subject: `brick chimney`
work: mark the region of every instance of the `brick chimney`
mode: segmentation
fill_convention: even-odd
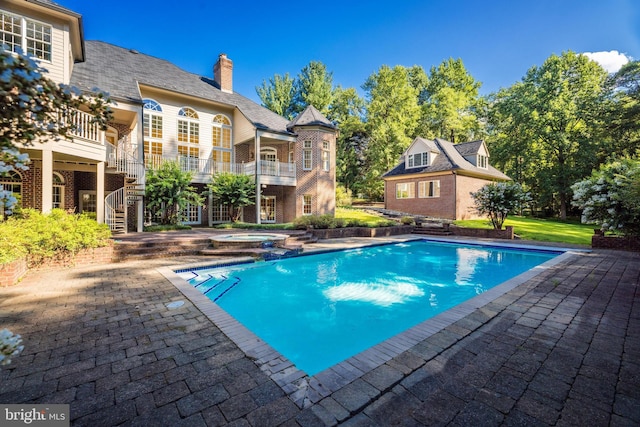
[[[214,66],[214,81],[220,88],[224,92],[233,93],[233,86],[232,82],[233,72],[233,62],[227,58],[226,54],[222,53],[219,56],[218,60]]]

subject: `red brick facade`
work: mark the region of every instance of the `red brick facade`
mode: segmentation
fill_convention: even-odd
[[[336,135],[334,131],[318,127],[301,127],[294,130],[298,133],[295,156],[297,183],[295,190],[295,217],[285,219],[289,221],[303,215],[303,195],[311,195],[311,214],[335,214],[335,185],[336,163],[335,159],[336,147]],[[304,141],[311,141],[312,163],[310,170],[305,170],[303,162]],[[324,142],[328,143],[329,161],[329,171],[324,170],[322,155]]]
[[[471,219],[480,217],[474,209],[474,203],[470,193],[475,191],[492,181],[458,174],[449,171],[442,174],[416,175],[409,175],[385,180],[385,205],[386,209],[437,218],[450,219]],[[420,181],[440,181],[440,196],[419,198],[419,185]],[[396,185],[400,183],[413,183],[415,191],[412,198],[397,198]]]

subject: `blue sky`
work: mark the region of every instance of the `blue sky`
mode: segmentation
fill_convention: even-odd
[[[185,70],[212,77],[212,66],[221,52],[234,61],[234,90],[259,102],[254,88],[274,75],[288,73],[294,76],[311,61],[322,61],[333,74],[334,85],[357,88],[363,96],[361,87],[368,77],[383,65],[422,65],[426,71],[450,57],[462,59],[469,73],[482,84],[481,93],[486,94],[511,85],[522,78],[531,66],[540,65],[552,54],[570,50],[577,52],[618,52],[607,56],[619,62],[626,57],[640,59],[640,0],[458,0],[397,0],[393,2],[336,0],[310,2],[230,0],[226,1],[192,0],[173,1],[89,0],[55,0],[61,5],[82,14],[86,39],[107,42],[171,61]]]

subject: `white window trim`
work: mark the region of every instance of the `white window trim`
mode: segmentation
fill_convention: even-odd
[[[407,159],[406,168],[415,168],[429,166],[431,163],[431,154],[428,152],[421,152],[420,153],[408,154]],[[421,162],[416,164],[416,159],[419,159]]]
[[[261,222],[264,223],[276,223],[276,219],[277,213],[276,209],[277,207],[277,200],[275,195],[270,195],[268,196],[262,196],[260,210],[261,208]],[[273,201],[273,219],[268,219],[263,217],[262,212],[262,203],[267,201],[268,200]]]
[[[418,184],[418,198],[440,198],[440,180],[430,180],[428,181],[420,181]],[[429,195],[429,190],[431,187],[430,183],[433,183],[433,195]]]
[[[313,168],[313,146],[311,141],[307,140],[303,142],[302,165],[302,169],[306,171],[312,170]],[[307,156],[307,152],[308,154],[309,165],[307,168],[306,164]]]
[[[396,183],[396,199],[411,199],[415,198],[415,182],[406,182],[402,183]],[[399,193],[401,192],[406,192],[407,196],[405,197],[399,197]],[[406,188],[402,190],[401,191],[400,186],[406,186]]]
[[[33,54],[34,57],[38,58],[39,61],[49,63],[53,63],[53,26],[49,23],[26,17],[15,13],[0,9],[0,13],[11,16],[15,18],[19,18],[21,22],[20,21],[21,31],[20,36],[21,40],[20,47],[24,53],[28,53],[27,42],[27,22],[30,22],[49,28],[51,39],[48,43],[50,49],[49,53],[51,57],[50,59],[41,58]]]
[[[313,214],[313,196],[309,194],[305,194],[301,197],[303,198],[302,211],[303,216],[308,216]],[[307,214],[305,211],[305,207],[309,205],[309,211]],[[307,196],[309,198],[309,202],[307,205],[306,200]]]
[[[97,195],[97,192],[94,190],[79,190],[78,192],[79,206],[79,211],[80,213],[85,212],[94,212],[92,211],[86,211],[84,205],[83,201],[83,197],[85,194],[90,195]],[[96,202],[96,209],[97,207],[97,200]]]

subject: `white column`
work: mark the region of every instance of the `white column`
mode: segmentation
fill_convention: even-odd
[[[261,224],[261,217],[260,213],[261,201],[261,194],[260,171],[260,133],[256,130],[255,145],[254,149],[255,153],[254,155],[255,163],[255,174],[256,196],[256,208],[255,206],[256,214],[256,224]]]
[[[96,205],[97,223],[104,223],[105,221],[105,162],[98,162],[96,166]]]
[[[50,149],[46,148],[42,150],[42,213],[48,213],[52,210],[53,206],[53,153]]]

